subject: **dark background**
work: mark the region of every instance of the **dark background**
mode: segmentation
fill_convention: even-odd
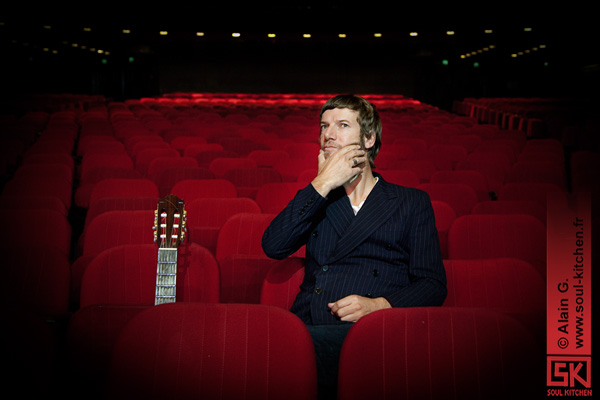
[[[166,2],[157,5],[135,2],[56,5],[0,6],[1,84],[3,94],[46,93],[100,94],[116,100],[155,96],[176,92],[270,93],[382,93],[400,94],[449,110],[452,102],[469,97],[594,97],[598,88],[599,63],[597,39],[591,11],[572,3],[555,10],[548,5],[500,3],[463,6],[455,4],[423,4],[331,1],[305,2],[264,2],[240,5],[222,2],[218,4]],[[110,51],[109,55],[92,52],[90,48]],[[464,60],[460,55],[480,51]],[[373,38],[373,32],[382,32],[383,38]],[[302,33],[312,33],[311,39],[302,39]],[[266,33],[277,33],[276,39],[268,38]],[[526,53],[515,58],[510,55],[519,51]],[[233,38],[231,32],[241,32],[241,37]],[[410,37],[410,31],[418,31],[418,37]],[[160,30],[168,30],[168,36],[159,35]],[[455,36],[446,35],[447,30],[455,30]],[[348,34],[344,40],[337,37],[339,33]],[[131,29],[131,34],[123,34],[122,29]],[[492,29],[493,33],[485,34],[484,29]],[[205,36],[195,36],[200,30]]]

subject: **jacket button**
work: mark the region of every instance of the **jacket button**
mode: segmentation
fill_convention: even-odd
[[[377,269],[374,269],[373,271],[373,275],[374,277],[378,277],[379,275],[379,273]]]
[[[314,293],[317,294],[321,294],[323,290],[320,288],[315,288]]]
[[[322,265],[322,271],[326,271],[324,272],[328,271],[329,267],[328,265],[324,265],[323,267]]]
[[[315,230],[312,234],[313,237],[316,238],[317,238],[319,234],[318,235],[318,231]]]

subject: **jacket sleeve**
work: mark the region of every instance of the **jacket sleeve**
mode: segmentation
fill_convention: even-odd
[[[402,289],[384,297],[395,307],[442,306],[447,294],[446,275],[439,245],[439,239],[435,223],[435,217],[429,196],[425,192],[419,191],[421,198],[414,202],[409,241],[410,249],[409,276],[410,284]]]
[[[282,259],[291,255],[307,242],[307,236],[317,223],[315,217],[327,202],[327,198],[322,197],[314,188],[310,183],[308,186],[298,192],[285,208],[276,216],[264,232],[262,239],[262,246],[263,250],[268,257],[276,259]]]

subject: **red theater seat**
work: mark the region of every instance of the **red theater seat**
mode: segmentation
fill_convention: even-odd
[[[532,215],[545,224],[547,219],[545,207],[541,207],[539,203],[535,201],[521,200],[499,200],[495,201],[485,201],[477,203],[473,208],[471,214],[519,214]]]
[[[218,238],[216,252],[216,257],[219,264],[227,255],[232,255],[255,256],[267,258],[262,249],[261,243],[263,234],[265,230],[275,216],[274,214],[241,213],[233,216],[225,223],[219,233]]]
[[[448,252],[448,233],[453,223],[457,216],[453,208],[445,202],[433,200],[431,201],[435,219],[435,223],[438,234],[440,244],[440,248],[443,258],[447,258]]]
[[[255,198],[258,190],[264,185],[268,183],[280,183],[282,180],[281,176],[278,171],[271,167],[262,167],[260,168],[234,168],[228,170],[224,173],[223,178],[233,183],[237,190],[239,197]]]
[[[539,273],[545,276],[546,262],[546,226],[534,216],[509,214],[507,215],[467,215],[459,217],[453,222],[448,235],[448,259],[471,259],[512,257],[526,261],[534,266]]]
[[[443,260],[446,271],[448,294],[444,303],[444,307],[470,307],[490,309],[507,314],[520,321],[537,338],[539,343],[543,343],[545,339],[546,289],[545,279],[532,265],[522,260],[511,258],[492,258],[488,259],[460,260]]]
[[[217,197],[213,198],[199,198],[186,203],[188,236],[190,241],[201,245],[205,247],[215,254],[219,232],[227,220],[234,215],[241,213],[261,213],[261,209],[255,201],[249,198],[237,197],[232,197],[220,198]]]
[[[97,183],[92,190],[89,201],[90,206],[100,199],[106,197],[123,197],[127,196],[132,197],[159,197],[158,189],[155,183],[148,179],[128,179],[108,178]]]
[[[190,202],[198,198],[216,197],[220,198],[225,197],[237,197],[237,192],[235,186],[230,181],[223,179],[186,179],[178,182],[172,188],[171,193],[174,194],[186,202]]]
[[[73,379],[70,382],[68,390],[76,397],[80,396],[85,397],[92,393],[99,398],[103,398],[106,394],[106,387],[111,356],[115,344],[122,330],[133,317],[148,307],[144,306],[101,304],[80,308],[75,311],[69,321],[66,338],[67,368]]]
[[[284,209],[286,205],[290,202],[299,190],[307,186],[307,184],[302,182],[282,182],[280,183],[269,183],[265,184],[258,189],[256,196],[256,201],[264,214],[277,214]]]
[[[385,169],[377,170],[385,180],[389,182],[407,187],[411,187],[415,188],[421,183],[419,177],[416,172],[411,170],[391,169]]]
[[[30,243],[34,245],[42,245],[51,247],[67,257],[70,255],[71,246],[72,230],[71,224],[65,215],[52,209],[10,209],[0,211],[0,221],[4,224],[4,228],[0,230],[0,241],[2,249],[10,248],[13,244],[26,243]]]
[[[154,244],[140,244],[119,246],[108,249],[98,254],[90,263],[86,269],[82,279],[81,287],[80,306],[84,307],[96,304],[117,304],[144,305],[149,306],[154,305],[158,256],[158,247]],[[190,243],[189,245],[183,244],[178,247],[178,264],[176,286],[177,301],[186,302],[211,302],[215,303],[219,301],[219,269],[213,255],[206,249],[196,244]]]
[[[210,162],[209,167],[210,171],[214,174],[216,178],[224,179],[225,173],[232,169],[237,169],[242,168],[246,169],[257,168],[257,165],[255,161],[249,158],[245,157],[219,157],[214,159]]]
[[[544,358],[539,345],[525,328],[509,316],[486,309],[449,308],[443,307],[419,308],[393,308],[372,313],[359,320],[350,330],[343,345],[339,364],[338,398],[342,400],[376,398],[431,399],[443,398],[470,399],[480,398],[491,399],[519,398],[526,399],[535,397],[544,382]]]
[[[423,183],[416,187],[428,193],[432,201],[440,201],[444,202],[452,207],[456,213],[457,217],[470,214],[474,206],[479,200],[478,196],[474,189],[468,185],[460,183]]]
[[[316,366],[312,341],[305,325],[294,315],[278,308],[259,305],[221,304],[191,304],[173,303],[150,308],[139,313],[126,326],[115,346],[108,393],[109,397],[117,399],[129,399],[136,397],[159,399],[163,398],[262,399],[316,399]]]
[[[304,273],[305,259],[300,257],[289,257],[282,260],[274,260],[273,264],[267,273],[264,279],[261,290],[260,299],[261,304],[279,307],[288,310],[290,309],[300,289],[300,285],[304,278]]]
[[[431,176],[430,183],[457,184],[465,184],[473,188],[477,194],[478,200],[481,201],[489,200],[490,196],[488,187],[488,183],[485,176],[482,172],[474,170],[455,170],[453,171],[437,171]]]

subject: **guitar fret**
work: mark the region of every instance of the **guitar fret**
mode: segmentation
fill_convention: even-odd
[[[175,294],[176,290],[177,268],[177,247],[181,241],[183,241],[186,228],[186,212],[184,209],[184,201],[171,194],[160,200],[154,214],[154,238],[155,242],[158,246],[158,253],[156,283],[155,294],[155,304],[159,304],[175,302],[176,298]]]

